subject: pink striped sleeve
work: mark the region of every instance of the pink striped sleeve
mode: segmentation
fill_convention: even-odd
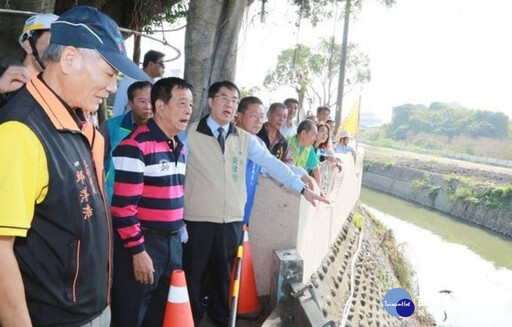
[[[151,186],[145,185],[143,193],[143,197],[153,198],[158,199],[170,199],[184,196],[183,185],[168,186]]]
[[[151,209],[139,207],[139,211],[138,215],[140,219],[149,221],[162,222],[170,222],[179,220],[183,218],[184,210],[183,208],[168,210]]]

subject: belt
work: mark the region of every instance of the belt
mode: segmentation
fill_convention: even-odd
[[[179,230],[176,230],[172,231],[159,229],[147,227],[142,227],[143,226],[140,227],[143,232],[148,234],[160,236],[168,238],[179,234]]]

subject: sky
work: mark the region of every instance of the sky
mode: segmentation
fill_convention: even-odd
[[[512,98],[509,89],[512,85],[512,43],[510,35],[512,28],[512,0],[400,0],[391,8],[385,7],[376,0],[365,0],[361,12],[351,22],[349,30],[349,41],[358,44],[360,50],[369,56],[372,80],[361,89],[355,90],[345,96],[343,107],[343,116],[361,94],[361,112],[371,112],[386,121],[390,120],[392,107],[408,103],[429,105],[433,101],[456,102],[467,108],[500,111],[512,117]],[[236,82],[241,87],[259,86],[261,90],[258,95],[266,103],[281,101],[288,97],[296,97],[292,88],[284,88],[270,92],[261,87],[266,73],[274,68],[280,51],[302,43],[314,47],[321,38],[328,38],[334,34],[340,44],[343,26],[342,21],[326,20],[316,27],[312,27],[304,19],[299,29],[295,25],[297,18],[294,8],[283,0],[267,1],[266,23],[260,23],[259,16],[261,2],[257,1],[251,6],[240,34]],[[166,75],[181,75],[183,67],[183,56],[179,60],[167,64]],[[179,47],[183,45],[184,32],[166,34],[166,39]],[[164,46],[144,41],[143,52],[150,48],[158,50]],[[169,57],[175,55],[170,48],[164,48]],[[312,102],[311,109],[315,109],[317,104]]]

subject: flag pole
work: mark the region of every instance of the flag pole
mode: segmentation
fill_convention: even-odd
[[[357,134],[355,147],[357,151],[359,141],[360,127],[360,121],[361,103],[361,99],[362,97],[360,93],[359,100],[359,107],[357,119]]]

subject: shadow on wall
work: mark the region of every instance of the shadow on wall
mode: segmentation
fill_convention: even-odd
[[[327,161],[321,165],[322,182],[321,189],[331,202],[329,205],[322,203],[314,207],[300,196],[288,191],[272,179],[260,177],[256,193],[255,202],[251,216],[250,237],[257,286],[259,296],[271,294],[272,264],[275,250],[282,249],[296,249],[304,262],[303,280],[309,280],[312,273],[316,271],[349,214],[358,201],[361,187],[362,164],[364,156],[364,149],[358,150],[358,155],[355,163],[352,155],[336,155],[343,161],[343,169],[341,174],[336,167]]]

